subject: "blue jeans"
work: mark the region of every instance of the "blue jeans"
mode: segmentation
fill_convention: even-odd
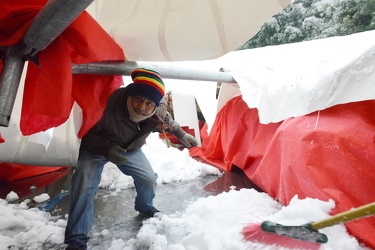
[[[70,192],[70,200],[69,215],[65,233],[65,244],[74,245],[85,247],[90,237],[89,236],[94,218],[94,206],[93,199],[98,190],[98,186],[101,180],[101,176],[104,165],[108,162],[107,158],[90,152],[85,147],[81,146],[78,159],[77,166],[73,175]],[[126,175],[132,176],[137,194],[135,200],[135,211],[144,212],[150,209],[153,205],[153,200],[155,196],[156,182],[157,176],[154,172],[148,160],[140,148],[132,150],[124,154],[129,160],[123,165],[116,166]]]

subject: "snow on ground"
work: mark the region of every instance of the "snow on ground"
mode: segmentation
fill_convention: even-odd
[[[126,240],[118,238],[111,239],[112,235],[109,231],[101,233],[111,241],[110,250],[136,250],[140,249],[161,250],[218,250],[261,249],[281,249],[278,246],[247,241],[244,240],[241,231],[249,223],[268,220],[287,225],[301,225],[308,222],[320,220],[329,216],[329,212],[334,206],[333,201],[322,201],[315,199],[305,199],[301,200],[295,197],[286,208],[264,193],[260,193],[252,189],[242,189],[238,191],[233,190],[214,196],[199,198],[188,205],[185,211],[158,218],[152,218],[145,220],[136,237]],[[16,194],[11,192],[5,200],[0,199],[0,250],[7,249],[40,249],[44,243],[63,245],[66,218],[60,218],[52,217],[50,213],[27,207],[28,200],[18,203],[10,202],[16,198]],[[220,175],[219,171],[215,168],[190,158],[187,150],[181,151],[174,148],[169,148],[158,138],[157,134],[153,134],[148,139],[144,149],[159,176],[158,183],[167,183],[184,180],[189,180],[211,174]],[[321,249],[337,249],[348,250],[363,249],[354,237],[349,236],[343,224],[318,230],[328,236],[328,243],[321,245]],[[101,187],[110,187],[115,195],[122,190],[132,187],[132,179],[121,174],[115,166],[108,164],[102,176]],[[36,198],[41,202],[49,198],[46,193]]]

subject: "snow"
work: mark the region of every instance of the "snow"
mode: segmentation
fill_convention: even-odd
[[[13,201],[15,201],[19,199],[19,197],[17,193],[13,191],[12,191],[6,196],[6,200],[10,202]]]
[[[33,200],[38,203],[40,203],[46,201],[50,199],[50,196],[46,193],[44,193],[40,195],[34,197]]]
[[[252,189],[245,189],[237,190],[233,189],[215,196],[209,196],[205,198],[199,198],[189,203],[184,211],[169,214],[160,218],[152,218],[145,220],[136,236],[129,239],[113,237],[113,233],[106,229],[100,232],[100,236],[111,242],[109,250],[136,250],[140,249],[165,250],[217,250],[260,249],[282,249],[277,246],[244,240],[241,231],[249,223],[255,223],[267,220],[287,225],[301,225],[313,221],[321,220],[329,216],[329,212],[335,205],[333,201],[323,201],[309,198],[305,199],[293,198],[288,206],[283,206],[268,195]],[[44,243],[56,244],[61,249],[65,246],[63,243],[66,217],[54,218],[50,213],[34,208],[28,208],[29,199],[19,203],[12,202],[16,196],[14,192],[10,192],[6,200],[0,199],[0,250],[7,249],[41,249]],[[207,175],[221,175],[220,171],[214,167],[198,162],[190,157],[187,150],[180,151],[175,148],[167,148],[163,141],[156,134],[152,134],[143,149],[159,176],[158,182],[166,184],[179,181],[201,178]],[[344,225],[341,224],[318,230],[328,236],[328,243],[322,244],[320,249],[366,249],[348,234]],[[119,192],[124,192],[133,185],[131,177],[123,176],[114,165],[108,163],[102,175],[101,188],[106,187],[113,191],[111,195],[116,196]],[[38,202],[42,202],[49,198],[48,194],[43,194],[34,200]]]

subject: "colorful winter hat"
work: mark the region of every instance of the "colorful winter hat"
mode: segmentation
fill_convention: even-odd
[[[131,95],[137,95],[146,97],[152,101],[158,106],[165,93],[165,87],[162,79],[158,72],[142,68],[137,68],[132,71],[131,76],[134,83],[134,86],[131,92]]]

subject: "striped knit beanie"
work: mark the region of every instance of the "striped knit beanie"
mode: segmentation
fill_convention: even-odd
[[[135,95],[146,97],[152,101],[158,106],[165,93],[165,87],[162,79],[158,72],[142,68],[138,68],[131,71],[131,76],[134,83],[134,86],[130,94],[134,96]]]

